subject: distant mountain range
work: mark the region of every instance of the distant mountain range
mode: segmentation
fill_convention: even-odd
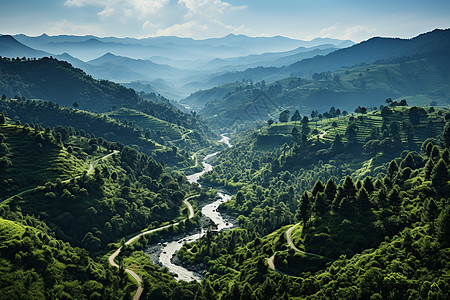
[[[7,57],[34,57],[38,58],[52,56],[60,60],[64,60],[81,69],[95,78],[112,80],[116,82],[127,83],[136,81],[159,82],[159,86],[170,87],[161,89],[156,86],[151,87],[154,91],[172,99],[179,99],[201,88],[210,88],[210,79],[232,71],[242,71],[254,66],[275,67],[286,66],[306,58],[327,54],[336,50],[353,44],[353,42],[333,39],[315,39],[311,41],[302,41],[279,36],[271,37],[250,37],[243,35],[231,35],[221,38],[198,40],[174,37],[159,37],[143,39],[121,38],[101,38],[93,36],[49,36],[44,34],[36,37],[30,37],[25,35],[3,36],[0,42],[0,55]]]
[[[417,56],[444,52],[448,53],[450,48],[450,29],[441,30],[437,29],[431,32],[423,34],[411,39],[386,38],[376,37],[344,49],[340,49],[323,56],[317,56],[301,60],[288,66],[277,68],[250,68],[241,72],[230,72],[214,77],[208,82],[211,87],[221,83],[245,79],[256,81],[266,80],[270,82],[291,76],[310,77],[315,73],[339,70],[339,68],[350,67],[362,64],[370,64],[382,60],[391,60],[407,56]]]
[[[337,48],[349,47],[354,43],[348,40],[326,39],[317,38],[311,41],[297,40],[279,36],[271,37],[250,37],[243,35],[235,35],[231,34],[221,38],[215,38],[200,40],[196,40],[188,38],[170,37],[155,37],[142,39],[126,38],[116,38],[112,37],[104,38],[93,36],[69,36],[65,35],[55,36],[43,35],[35,37],[31,37],[24,35],[14,35],[18,41],[30,47],[57,54],[66,52],[73,56],[86,61],[96,58],[110,52],[116,55],[139,59],[144,59],[154,56],[163,56],[174,60],[187,59],[195,59],[210,60],[216,58],[226,58],[271,52],[282,52],[301,47],[313,47],[325,44],[331,44]]]

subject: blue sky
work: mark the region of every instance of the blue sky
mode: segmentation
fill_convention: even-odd
[[[401,0],[358,1],[348,0],[251,0],[247,1],[235,0],[47,0],[43,1],[31,0],[2,0],[0,14],[0,34],[15,34],[22,33],[35,36],[44,33],[51,35],[65,34],[80,35],[91,34],[101,36],[136,37],[140,38],[144,37],[164,35],[173,35],[198,39],[223,36],[230,33],[254,36],[270,36],[279,35],[306,40],[321,37],[348,39],[358,42],[374,36],[383,36],[409,38],[436,28],[450,28],[450,0],[433,0],[425,1],[411,0],[407,1]]]

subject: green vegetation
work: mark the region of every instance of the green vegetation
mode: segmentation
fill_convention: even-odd
[[[419,59],[415,58],[403,58],[386,62],[382,61],[375,64],[347,68],[333,72],[325,72],[313,74],[311,79],[292,77],[287,78],[268,84],[260,82],[254,83],[247,81],[233,91],[226,94],[219,100],[211,99],[199,113],[208,119],[212,125],[218,128],[232,125],[236,117],[241,122],[261,121],[266,114],[256,113],[252,107],[265,108],[269,109],[269,114],[275,115],[279,113],[281,108],[286,109],[299,109],[300,113],[307,114],[314,110],[323,111],[333,105],[345,110],[350,110],[359,105],[369,107],[379,106],[383,99],[390,97],[398,99],[406,99],[410,105],[428,106],[432,103],[436,105],[447,105],[450,94],[450,87],[447,79],[449,75],[449,63],[448,56],[436,55]],[[261,105],[258,101],[258,94],[264,91],[270,98]]]
[[[197,131],[172,124],[141,112],[123,108],[119,110],[122,117],[117,119],[108,116],[60,106],[51,102],[45,101],[10,99],[0,100],[0,110],[14,122],[26,122],[30,124],[41,124],[38,126],[48,126],[52,127],[63,126],[72,126],[80,135],[88,137],[94,135],[111,141],[124,143],[141,151],[160,162],[181,168],[191,167],[193,163],[190,158],[190,154],[210,144]],[[148,124],[136,124],[133,115],[145,120]],[[199,121],[197,125],[192,127],[202,130],[208,128]],[[188,121],[188,125],[193,124]],[[187,121],[191,120],[190,116]]]
[[[449,270],[447,262],[449,253],[448,234],[448,208],[449,152],[441,137],[448,137],[449,125],[441,134],[448,111],[440,109],[425,110],[417,107],[389,107],[366,114],[319,121],[315,129],[315,121],[298,125],[294,122],[268,126],[239,139],[234,147],[219,155],[218,164],[212,172],[203,176],[204,181],[237,190],[237,195],[219,209],[237,217],[240,228],[210,236],[182,248],[178,255],[186,264],[207,263],[208,278],[220,293],[221,300],[246,295],[249,299],[286,297],[315,298],[331,297],[363,299],[373,297],[387,298],[430,297],[447,298]],[[368,152],[368,144],[374,144],[381,137],[371,133],[377,130],[383,133],[385,139],[397,141],[391,146]],[[291,234],[295,249],[290,246],[287,239],[288,224],[301,223]],[[403,133],[393,124],[407,123],[411,126]],[[297,129],[305,138],[296,139],[293,128]],[[359,128],[349,135],[349,126]],[[344,137],[336,142],[339,133]]]
[[[140,100],[138,96],[134,90],[126,88],[118,84],[105,80],[96,80],[79,69],[74,68],[69,63],[46,57],[38,60],[26,58],[11,59],[5,58],[0,59],[0,93],[12,97],[16,95],[27,98],[48,99],[60,105],[71,106],[76,101],[81,109],[100,112],[109,110],[114,105],[118,106],[125,105],[136,105]]]
[[[428,45],[420,55],[384,60],[329,72],[313,73],[310,79],[291,77],[268,84],[244,80],[191,95],[187,101],[198,107],[213,99],[200,112],[217,128],[233,131],[233,147],[222,151],[212,158],[214,169],[200,177],[202,186],[221,186],[235,194],[218,209],[236,219],[238,227],[217,233],[214,226],[206,226],[207,232],[201,239],[183,246],[177,255],[186,268],[207,269],[203,282],[177,282],[167,268],[153,264],[145,252],[149,246],[166,242],[177,234],[196,232],[205,221],[197,208],[216,197],[216,191],[189,184],[184,174],[200,168],[193,160],[221,146],[209,140],[219,138],[194,112],[184,113],[160,95],[134,92],[112,82],[95,80],[68,64],[52,59],[0,59],[0,94],[4,92],[0,104],[0,298],[111,299],[131,298],[136,290],[135,273],[142,279],[143,299],[410,299],[446,299],[450,297],[450,202],[450,110],[440,107],[449,103],[448,58],[442,49],[429,54],[434,45]],[[192,200],[196,212],[192,216],[183,204],[186,199]],[[28,100],[24,97],[58,101]]]
[[[134,286],[128,283],[122,278],[101,264],[90,258],[86,250],[72,247],[68,244],[56,239],[47,233],[26,225],[0,218],[0,293],[2,299],[37,299],[76,298],[83,299],[122,298],[134,291]]]

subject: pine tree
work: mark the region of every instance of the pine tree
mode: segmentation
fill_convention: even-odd
[[[296,216],[298,220],[303,222],[303,226],[306,227],[307,222],[309,219],[311,211],[311,205],[309,197],[307,192],[305,191],[302,196],[299,205],[296,215]]]
[[[312,191],[313,196],[316,196],[318,192],[323,192],[325,188],[323,184],[320,180],[321,179],[318,179],[315,184]]]
[[[431,152],[431,157],[433,160],[434,161],[438,160],[440,157],[440,151],[438,146],[434,145]]]
[[[398,212],[398,210],[401,205],[400,193],[400,189],[398,185],[394,185],[394,186],[390,191],[387,198],[390,205],[392,205]]]
[[[443,138],[442,136],[444,142],[447,147],[450,147],[450,122],[447,122],[444,128],[443,134]]]
[[[343,186],[344,194],[346,197],[351,198],[356,196],[356,190],[355,185],[351,177],[347,175],[347,177],[345,178]]]
[[[337,189],[337,187],[333,180],[331,178],[327,181],[324,192],[325,200],[328,206],[332,204],[331,203],[334,199],[336,195]]]
[[[433,163],[432,159],[428,159],[427,163],[426,163],[424,168],[425,176],[425,180],[429,180],[431,179],[431,175],[433,171],[434,167],[434,163]]]
[[[408,167],[412,169],[416,169],[414,168],[416,167],[413,155],[410,153],[408,153],[404,159],[402,161],[400,165],[401,169]]]
[[[447,168],[447,167],[443,159],[441,158],[433,169],[431,179],[433,185],[436,189],[438,193],[443,193],[447,191],[447,186],[449,178],[449,174]]]
[[[395,160],[394,161],[393,159],[389,165],[387,172],[390,179],[392,180],[398,171],[398,169],[399,169],[397,164]]]
[[[366,191],[368,194],[372,194],[374,192],[375,188],[371,177],[370,176],[366,176],[363,182],[363,187]]]
[[[425,214],[424,216],[425,220],[429,222],[431,227],[431,233],[433,234],[435,230],[435,221],[439,214],[439,210],[437,205],[434,199],[432,198],[430,198],[426,201],[425,206]]]
[[[314,209],[316,213],[322,214],[326,212],[327,208],[327,206],[324,195],[323,193],[317,193],[317,194],[315,197],[315,202]]]
[[[360,189],[357,194],[357,206],[359,211],[363,213],[369,211],[371,206],[369,195],[365,188],[364,187]]]

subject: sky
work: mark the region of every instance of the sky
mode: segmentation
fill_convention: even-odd
[[[359,42],[375,36],[409,38],[436,28],[450,28],[450,0],[380,0],[376,1],[352,0],[175,0],[15,0],[2,0],[0,4],[0,34],[22,34],[37,36],[45,33],[49,35],[89,35],[144,38],[154,36],[177,36],[198,39],[224,36],[230,34],[243,34],[251,36],[273,36],[278,35],[305,40],[321,37],[348,39]]]

